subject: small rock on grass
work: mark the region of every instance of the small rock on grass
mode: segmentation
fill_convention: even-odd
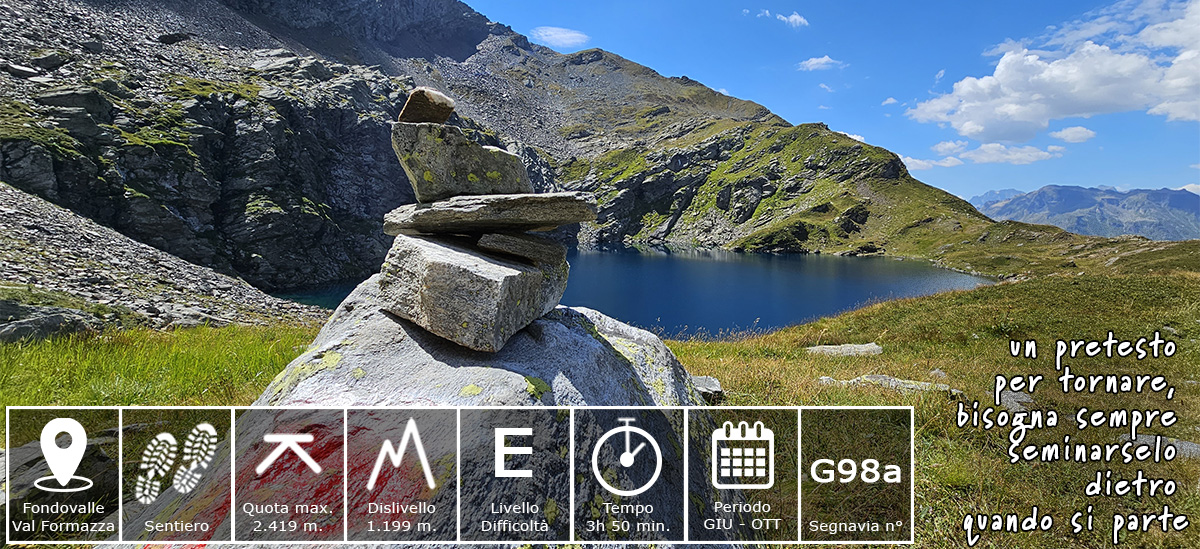
[[[1175,447],[1178,458],[1187,459],[1196,459],[1200,458],[1200,444],[1180,439],[1167,437],[1163,437],[1163,441],[1164,445],[1169,444]],[[1140,434],[1132,441],[1137,444],[1153,445],[1155,442],[1155,436],[1150,434]],[[1118,438],[1122,442],[1130,441],[1131,437],[1126,433]]]
[[[707,404],[712,405],[720,404],[724,399],[724,393],[719,381],[715,378],[710,376],[698,376],[692,375],[691,380],[696,389]]]
[[[1024,412],[1035,403],[1032,396],[1027,393],[1008,390],[1002,390],[1000,396],[1000,404],[1010,411],[1015,412]],[[989,391],[989,395],[994,393]]]
[[[866,344],[821,345],[806,348],[809,354],[814,354],[832,356],[867,356],[878,355],[882,353],[882,348],[874,342]]]
[[[962,391],[952,388],[945,384],[932,383],[919,381],[905,380],[885,375],[864,375],[850,380],[839,380],[826,376],[819,378],[818,383],[825,385],[839,385],[845,387],[873,387],[887,389],[902,392],[944,392],[956,399],[964,397]]]

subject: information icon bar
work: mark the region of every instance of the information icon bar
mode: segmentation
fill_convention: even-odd
[[[429,407],[7,407],[9,450],[5,453],[7,514],[5,543],[22,545],[123,543],[156,544],[370,543],[439,544],[610,544],[614,543],[909,544],[913,542],[913,407],[529,407],[433,406]]]

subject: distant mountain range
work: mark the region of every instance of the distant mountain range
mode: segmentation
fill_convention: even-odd
[[[988,204],[1008,199],[1025,193],[1015,189],[1001,189],[999,190],[992,190],[980,195],[970,198],[969,202],[977,208],[982,208]]]
[[[1187,240],[1200,238],[1200,195],[1184,190],[1160,189],[1156,190],[1138,189],[1123,192],[1110,188],[1090,188],[1052,185],[1027,193],[1009,189],[993,191],[971,198],[970,202],[983,213],[995,219],[1054,225],[1076,233],[1108,237],[1129,234],[1141,235],[1156,240]]]

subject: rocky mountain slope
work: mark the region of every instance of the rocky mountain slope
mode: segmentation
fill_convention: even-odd
[[[381,73],[377,68],[329,62],[290,53],[267,31],[218,2],[90,2],[54,0],[47,2],[17,1],[0,6],[0,58],[5,59],[0,90],[0,179],[184,259],[232,274],[268,289],[363,277],[376,269],[390,241],[378,230],[383,213],[414,198],[388,141],[388,128],[412,85],[411,79]],[[495,145],[494,137],[471,130],[472,136]]]
[[[84,314],[74,306],[68,307],[81,317],[97,316],[96,323],[130,321],[157,327],[191,326],[202,323],[220,325],[232,323],[263,324],[282,318],[313,321],[324,317],[320,309],[270,297],[242,281],[193,264],[124,236],[113,230],[0,182],[0,310],[10,294],[27,292],[36,297],[61,295],[70,296],[101,307],[79,307],[93,314]],[[24,313],[16,318],[0,318],[0,324],[22,320]]]
[[[1032,192],[985,204],[979,209],[993,218],[1054,225],[1076,233],[1101,236],[1115,236],[1125,234],[1136,234],[1156,240],[1183,240],[1200,238],[1200,195],[1181,190],[1161,189],[1156,190],[1140,189],[1123,192],[1112,189],[1087,188],[1074,186],[1047,186]]]
[[[476,142],[504,147],[522,157],[537,191],[582,190],[597,193],[601,216],[569,235],[590,246],[652,245],[715,246],[762,252],[883,253],[927,258],[958,269],[1007,276],[1056,271],[1073,262],[1120,269],[1107,254],[1133,257],[1159,247],[1134,238],[1103,243],[1039,226],[994,223],[966,202],[911,178],[896,154],[851,139],[820,124],[791,125],[759,105],[729,97],[684,77],[669,78],[608,52],[592,49],[565,56],[535,44],[453,0],[346,1],[214,0],[5,0],[0,15],[0,179],[161,250],[272,290],[364,277],[379,267],[390,240],[381,231],[382,214],[414,198],[388,143],[389,124],[414,85],[432,85],[457,99],[461,115],[450,120]],[[1095,245],[1105,249],[1095,258],[1083,256]]]

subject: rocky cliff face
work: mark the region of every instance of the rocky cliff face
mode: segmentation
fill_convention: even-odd
[[[299,35],[315,43],[320,42],[319,34],[332,34],[349,41],[362,41],[381,45],[392,55],[399,57],[445,57],[462,60],[474,54],[476,45],[493,32],[502,32],[509,29],[492,23],[463,3],[455,0],[397,0],[381,2],[377,0],[320,0],[304,2],[285,0],[223,0],[225,4],[244,13],[259,17],[267,25],[277,25],[295,31],[301,31]]]
[[[379,230],[382,213],[414,199],[402,171],[392,158],[388,129],[412,84],[410,79],[387,75],[374,68],[323,61],[265,47],[280,45],[259,28],[218,3],[188,7],[174,3],[118,2],[101,6],[81,2],[61,1],[0,6],[0,28],[6,85],[0,93],[0,179],[73,210],[140,241],[196,263],[211,266],[269,290],[365,276],[376,269],[391,241]],[[456,119],[473,139],[499,144],[468,121]],[[26,76],[13,66],[32,69],[38,76]]]

